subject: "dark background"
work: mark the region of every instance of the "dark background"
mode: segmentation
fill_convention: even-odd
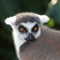
[[[46,24],[51,28],[56,29],[60,29],[60,0],[58,0],[57,4],[53,5],[51,5],[50,1],[52,0],[0,0],[0,60],[17,60],[15,51],[12,37],[11,33],[12,35],[11,31],[12,31],[11,27],[6,25],[4,22],[5,18],[11,16],[15,15],[16,13],[23,12],[34,12],[40,14],[46,14],[50,17],[50,21]]]

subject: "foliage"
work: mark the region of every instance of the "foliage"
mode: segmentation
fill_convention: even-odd
[[[51,18],[48,23],[48,26],[52,27],[51,28],[55,26],[54,22],[55,21]]]

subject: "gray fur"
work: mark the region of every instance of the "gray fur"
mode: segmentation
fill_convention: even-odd
[[[29,46],[25,46],[24,51],[23,49],[23,53],[21,50],[21,59],[24,60],[60,60],[60,32],[58,31],[56,31],[44,26],[42,26],[41,31],[42,31],[41,36],[33,43],[27,45]]]
[[[36,22],[40,24],[40,19],[37,17],[38,16],[33,13],[27,13],[29,12],[25,13],[21,13],[16,15],[17,16],[16,25],[20,24],[22,22],[24,23],[29,22],[33,22],[31,23]]]

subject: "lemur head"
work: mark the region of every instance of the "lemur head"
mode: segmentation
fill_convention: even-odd
[[[41,25],[44,23],[48,22],[49,19],[48,16],[44,15],[41,15],[33,13],[29,13],[25,12],[27,13],[20,13],[14,16],[10,17],[5,20],[5,23],[11,26],[13,30],[13,34],[14,34],[16,38],[17,36],[17,39],[26,41],[31,42],[35,41],[40,35],[41,33]]]

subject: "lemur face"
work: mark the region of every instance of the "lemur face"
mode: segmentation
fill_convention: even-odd
[[[46,23],[44,22],[48,22],[49,18],[45,15],[40,15],[32,13],[21,13],[23,14],[18,14],[15,16],[8,18],[5,20],[6,24],[10,25],[13,29],[13,32],[15,33],[13,33],[18,39],[30,42],[34,41],[40,36],[41,32],[41,24]]]
[[[24,17],[19,19],[15,22],[15,32],[18,32],[17,35],[18,38],[22,40],[26,40],[28,42],[32,42],[36,40],[40,35],[41,34],[40,25],[41,25],[39,19],[39,18],[31,16],[26,16],[28,17]]]
[[[16,28],[15,32],[19,32],[18,33],[18,36],[17,37],[24,40],[29,41],[34,41],[39,37],[41,32],[40,27],[40,25],[36,22],[31,23],[33,22],[27,22],[25,23],[20,23],[20,24],[16,26]],[[16,31],[16,30],[17,30],[18,31]]]

